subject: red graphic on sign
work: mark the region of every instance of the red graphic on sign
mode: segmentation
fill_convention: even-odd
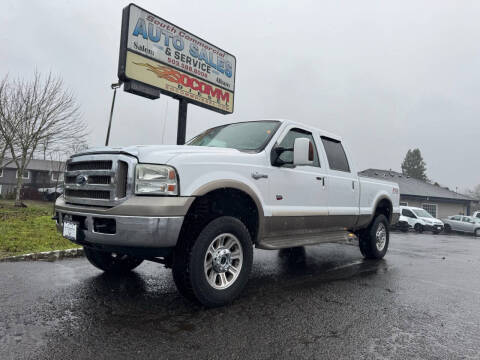
[[[137,65],[146,67],[150,71],[157,75],[157,77],[164,79],[168,81],[176,83],[189,88],[200,93],[208,95],[217,98],[217,100],[222,100],[228,103],[230,94],[227,92],[222,91],[222,89],[213,87],[209,84],[196,79],[164,65],[160,65],[154,66],[150,64],[146,63],[140,63],[132,62]]]

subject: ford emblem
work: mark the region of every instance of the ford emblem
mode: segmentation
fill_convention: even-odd
[[[86,176],[82,175],[78,175],[76,178],[76,184],[80,186],[84,185],[87,183],[87,179],[88,180]]]

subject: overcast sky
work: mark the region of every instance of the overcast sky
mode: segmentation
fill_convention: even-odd
[[[428,178],[454,189],[464,190],[480,183],[480,81],[480,1],[300,1],[211,1],[136,1],[139,5],[235,55],[237,59],[235,110],[234,115],[223,115],[191,105],[188,111],[187,139],[207,128],[229,122],[266,118],[286,118],[306,123],[341,135],[350,149],[358,171],[369,167],[398,170],[407,150],[419,147],[427,164]],[[74,91],[90,129],[89,146],[104,144],[112,94],[110,84],[116,81],[122,8],[129,3],[117,1],[7,1],[0,15],[0,75],[31,77],[35,68],[43,72],[52,71],[62,76],[67,86]],[[111,137],[111,145],[175,144],[178,102],[165,96],[153,101],[122,92],[118,92]]]

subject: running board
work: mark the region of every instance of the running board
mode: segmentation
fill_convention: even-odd
[[[307,236],[297,235],[290,235],[285,237],[265,238],[258,242],[256,246],[257,248],[270,250],[294,247],[314,245],[324,243],[345,243],[351,245],[358,245],[358,238],[353,233],[344,230],[340,231],[335,231],[312,235]]]

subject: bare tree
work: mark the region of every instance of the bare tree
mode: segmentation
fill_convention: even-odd
[[[51,175],[55,174],[58,176],[54,177],[52,175],[52,180],[54,187],[54,195],[58,192],[61,182],[61,173],[66,171],[66,166],[65,160],[72,155],[78,153],[82,152],[88,149],[88,145],[85,140],[81,139],[79,140],[77,139],[69,144],[65,147],[53,149],[42,147],[42,151],[44,155],[50,160],[50,167]]]
[[[53,200],[55,203],[56,195],[59,191],[59,187],[61,179],[61,175],[65,170],[65,163],[63,160],[64,152],[56,150],[49,153],[49,157],[51,165],[50,168],[51,169],[50,173],[51,179],[53,182],[54,187],[53,192]],[[53,209],[54,211],[54,206]]]
[[[5,155],[8,149],[8,145],[7,145],[5,140],[1,134],[0,135],[0,172],[3,167],[3,164],[5,159]]]
[[[15,102],[19,95],[18,92],[11,92],[9,95],[11,101],[5,101],[3,94],[8,91],[9,91],[8,76],[5,76],[0,83],[0,169],[13,162],[13,158],[7,159],[7,155],[11,146],[15,143],[17,123],[15,109],[11,104]]]
[[[88,143],[84,140],[79,140],[81,141],[77,141],[70,144],[69,145],[66,152],[67,156],[69,156],[74,154],[83,152],[88,149]]]
[[[65,89],[61,78],[50,73],[44,78],[36,70],[32,80],[17,79],[10,82],[6,76],[0,84],[0,133],[3,138],[12,140],[7,142],[7,147],[10,154],[17,167],[17,180],[15,206],[22,206],[21,198],[21,191],[23,184],[23,174],[34,154],[40,150],[42,145],[48,144],[50,148],[64,148],[73,141],[80,141],[85,139],[87,133],[85,124],[80,117],[79,107],[71,92]]]

